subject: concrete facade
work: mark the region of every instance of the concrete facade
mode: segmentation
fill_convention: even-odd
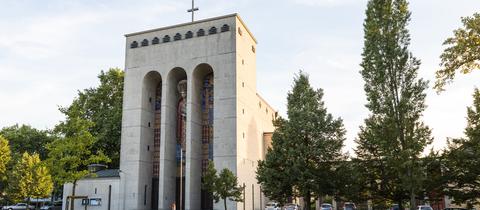
[[[260,188],[255,179],[255,172],[258,160],[264,157],[264,133],[273,131],[272,121],[275,116],[275,110],[256,93],[256,41],[237,14],[230,15],[126,35],[126,72],[124,93],[121,158],[122,186],[121,199],[125,201],[121,209],[150,209],[152,199],[149,195],[152,185],[152,157],[153,133],[152,125],[154,114],[151,98],[155,96],[154,88],[160,81],[162,86],[160,164],[158,209],[169,209],[175,198],[175,125],[176,102],[179,96],[176,90],[176,85],[180,79],[187,79],[186,160],[185,189],[185,209],[190,210],[200,209],[201,170],[201,130],[199,85],[203,76],[211,70],[214,75],[214,117],[213,160],[217,169],[228,168],[238,176],[240,184],[245,184],[245,203],[228,202],[229,209],[253,209],[261,209],[262,198]],[[152,45],[151,41],[157,36],[161,43]],[[193,38],[186,39],[187,31],[193,32]],[[179,40],[173,40],[177,32],[183,37]],[[199,37],[197,33],[201,28],[206,34]],[[163,43],[166,34],[172,39],[168,42]],[[217,33],[210,34],[211,27],[216,27]],[[222,209],[221,204],[215,204],[214,209]],[[148,42],[148,46],[142,46],[142,42]],[[229,30],[222,30],[226,25]],[[135,41],[139,47],[134,46]]]
[[[237,175],[239,184],[245,185],[245,202],[239,203],[228,201],[228,209],[262,209],[265,203],[255,176],[257,161],[263,159],[274,128],[272,122],[276,114],[275,110],[256,93],[256,40],[237,14],[224,16],[130,34],[126,35],[126,52],[124,92],[119,180],[112,180],[111,184],[116,191],[112,199],[116,209],[131,210],[170,209],[176,198],[176,157],[177,104],[180,98],[177,88],[178,81],[187,80],[185,140],[186,144],[185,159],[185,210],[201,210],[202,136],[201,90],[203,79],[207,74],[213,73],[214,92],[213,101],[213,160],[218,171],[226,167]],[[77,195],[90,195],[94,186],[101,185],[100,181],[83,180],[77,187]],[[154,160],[154,134],[158,122],[160,130],[159,160]],[[161,85],[160,121],[158,119],[158,105],[155,100],[158,85]],[[159,177],[153,177],[153,165],[155,161],[159,163]],[[155,188],[153,179],[158,179],[158,197],[154,195]],[[213,209],[223,209],[223,202],[213,205]],[[64,193],[71,192],[71,186],[66,185]],[[153,205],[158,198],[158,206]]]
[[[98,206],[87,206],[87,210],[113,210],[120,209],[120,182],[120,177],[110,177],[108,178],[90,178],[84,179],[77,181],[76,194],[78,196],[86,196],[90,199],[100,199],[102,203]],[[70,207],[66,198],[72,194],[72,188],[73,184],[69,183],[64,185],[63,190],[63,201],[62,205],[63,209],[69,209]],[[82,203],[82,199],[75,199],[75,209],[85,209],[85,207]]]

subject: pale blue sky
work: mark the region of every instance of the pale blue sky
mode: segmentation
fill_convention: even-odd
[[[123,34],[186,22],[191,18],[186,12],[191,4],[190,0],[111,1],[107,0],[0,0],[0,127],[21,123],[28,124],[41,129],[50,128],[63,118],[56,108],[68,105],[76,95],[77,90],[97,85],[97,73],[110,67],[124,67],[125,39]],[[286,95],[291,86],[293,75],[301,69],[309,74],[312,85],[325,91],[324,99],[330,112],[343,118],[347,132],[347,148],[351,148],[359,127],[368,113],[364,105],[363,81],[359,73],[363,40],[362,24],[367,0],[197,0],[196,5],[201,8],[196,17],[200,19],[238,12],[259,42],[257,49],[257,81],[259,93],[284,116],[285,111]],[[452,31],[461,25],[460,17],[472,15],[475,11],[480,12],[480,0],[411,0],[412,20],[409,27],[412,39],[411,52],[422,61],[420,76],[433,82],[434,72],[438,67],[443,40],[452,35]],[[462,137],[465,124],[466,106],[471,104],[471,95],[474,87],[479,85],[480,72],[465,76],[461,76],[440,95],[429,89],[427,100],[428,108],[423,119],[433,130],[436,149],[444,146],[446,137]]]

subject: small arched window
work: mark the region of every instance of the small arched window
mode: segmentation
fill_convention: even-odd
[[[165,35],[163,38],[163,42],[166,43],[166,42],[170,42],[170,36],[169,35]]]
[[[205,35],[205,31],[203,29],[199,29],[197,32],[197,35],[198,37],[203,36]]]
[[[185,35],[185,38],[188,39],[192,38],[193,36],[193,32],[192,31],[188,31]]]
[[[137,48],[138,46],[138,42],[137,41],[133,41],[130,46],[130,48]]]
[[[152,41],[152,45],[157,44],[159,44],[159,38],[158,37],[154,37],[154,39]]]
[[[176,33],[174,37],[174,41],[181,40],[182,39],[182,35],[180,33]]]
[[[149,42],[147,39],[145,39],[141,42],[141,46],[148,46]]]
[[[225,32],[230,31],[230,26],[226,24],[224,24],[221,28],[221,32]]]
[[[209,30],[209,34],[216,34],[217,32],[217,28],[215,27],[211,27]]]

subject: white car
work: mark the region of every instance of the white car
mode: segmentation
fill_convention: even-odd
[[[4,205],[3,210],[26,210],[27,208],[27,204],[25,203],[17,203],[17,204],[10,206],[5,206]],[[34,210],[35,208],[35,207],[30,205],[29,207],[28,205],[28,209]]]
[[[321,210],[333,210],[333,206],[332,205],[327,203],[323,203],[322,205],[321,203]]]
[[[266,204],[265,210],[281,210],[281,208],[279,204],[275,202],[270,202]]]
[[[417,210],[433,210],[431,206],[425,205],[421,205],[417,207]]]

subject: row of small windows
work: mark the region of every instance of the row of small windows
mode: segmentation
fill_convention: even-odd
[[[221,27],[220,32],[225,32],[230,31],[230,26],[226,24],[225,24]],[[196,33],[197,37],[205,36],[205,30],[203,29],[199,29]],[[173,42],[174,41],[182,40],[182,34],[178,33],[177,32],[173,38]],[[166,43],[171,41],[171,37],[169,35],[165,35],[162,39],[162,43]],[[213,26],[208,31],[209,35],[218,33],[217,32],[217,28]],[[194,35],[192,31],[188,31],[185,35],[185,39],[188,39],[193,38],[193,34]],[[160,38],[156,37],[152,39],[151,44],[153,45],[161,43],[160,42]],[[146,39],[142,40],[141,45],[142,47],[150,45],[149,44],[149,40]],[[136,48],[138,47],[138,43],[137,41],[133,41],[130,46],[130,48]]]

